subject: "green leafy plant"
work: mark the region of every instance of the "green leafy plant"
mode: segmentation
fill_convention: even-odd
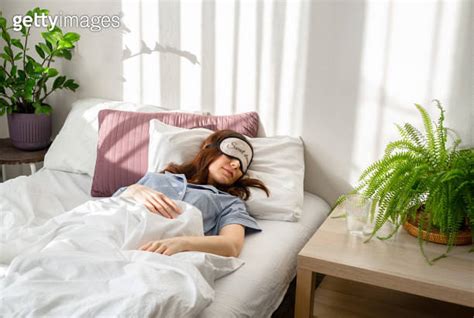
[[[56,27],[52,28],[48,27],[46,31],[41,33],[43,41],[33,45],[39,59],[36,59],[30,55],[29,40],[32,27],[22,25],[19,34],[22,38],[14,38],[11,33],[13,26],[7,26],[7,21],[0,13],[0,22],[1,36],[5,44],[0,56],[3,61],[0,65],[0,114],[23,113],[49,114],[53,109],[44,100],[56,90],[65,89],[75,91],[79,86],[73,79],[69,79],[65,76],[59,76],[58,70],[50,65],[58,58],[64,58],[68,60],[72,59],[72,51],[80,37],[78,33],[70,32],[64,34],[60,28]],[[36,8],[27,12],[25,16],[33,17],[50,14],[47,9]],[[51,85],[47,84],[52,81]]]
[[[402,138],[387,144],[383,158],[368,167],[360,176],[359,185],[350,193],[359,193],[367,199],[372,199],[370,215],[372,219],[375,217],[374,229],[367,241],[371,239],[388,220],[394,225],[394,231],[387,236],[377,238],[388,239],[396,233],[401,225],[410,220],[419,220],[418,225],[420,231],[418,236],[422,253],[430,264],[436,260],[446,256],[453,246],[456,237],[459,231],[464,228],[473,228],[474,220],[474,206],[472,197],[474,190],[474,148],[460,149],[461,140],[451,129],[444,127],[444,110],[438,100],[434,102],[441,112],[437,121],[433,123],[425,109],[419,105],[415,105],[421,116],[424,128],[424,134],[408,122],[402,126],[396,125]],[[447,236],[447,252],[429,261],[424,251],[423,245],[422,228],[429,233],[436,231]],[[344,201],[347,196],[343,195],[337,200],[336,205]]]

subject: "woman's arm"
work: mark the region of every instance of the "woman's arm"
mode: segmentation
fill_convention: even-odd
[[[237,224],[230,224],[225,226],[220,230],[219,235],[209,236],[187,236],[177,237],[155,241],[152,241],[140,247],[140,250],[160,253],[166,255],[172,255],[179,252],[188,251],[198,251],[211,253],[223,256],[228,256],[239,257],[243,244],[245,235],[244,226]]]

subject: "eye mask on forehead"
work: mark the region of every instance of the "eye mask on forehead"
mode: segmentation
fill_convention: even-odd
[[[219,145],[218,148],[222,153],[228,156],[239,160],[241,169],[244,174],[246,173],[252,161],[253,157],[253,150],[250,144],[245,140],[235,137],[229,137],[222,140]]]

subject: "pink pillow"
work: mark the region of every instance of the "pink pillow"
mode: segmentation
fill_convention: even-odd
[[[201,115],[189,113],[167,112],[147,113],[120,111],[107,109],[99,111],[99,133],[97,149],[97,156],[92,186],[91,195],[95,197],[102,197],[111,196],[118,188],[132,184],[138,181],[147,172],[148,162],[149,123],[150,119],[157,119],[169,125],[185,128],[205,128],[213,130],[231,129],[251,137],[257,137],[259,119],[257,112],[251,112],[234,115],[223,116]]]

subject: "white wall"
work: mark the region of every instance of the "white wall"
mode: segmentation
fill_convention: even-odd
[[[360,171],[379,156],[388,141],[396,137],[395,122],[411,121],[420,125],[413,103],[423,103],[435,117],[436,109],[429,104],[432,99],[440,99],[447,110],[447,124],[458,131],[466,144],[474,145],[473,120],[472,1],[176,1],[33,1],[8,1],[1,6],[8,17],[39,4],[49,9],[51,14],[102,15],[122,14],[122,29],[93,32],[84,29],[74,30],[82,36],[72,61],[59,65],[66,74],[76,79],[81,86],[77,93],[59,93],[50,100],[55,109],[54,132],[59,130],[73,100],[84,97],[99,97],[153,104],[178,109],[200,109],[219,114],[258,110],[268,134],[302,135],[306,149],[306,190],[320,195],[330,202],[353,185]],[[0,137],[7,135],[5,120],[0,117]]]

